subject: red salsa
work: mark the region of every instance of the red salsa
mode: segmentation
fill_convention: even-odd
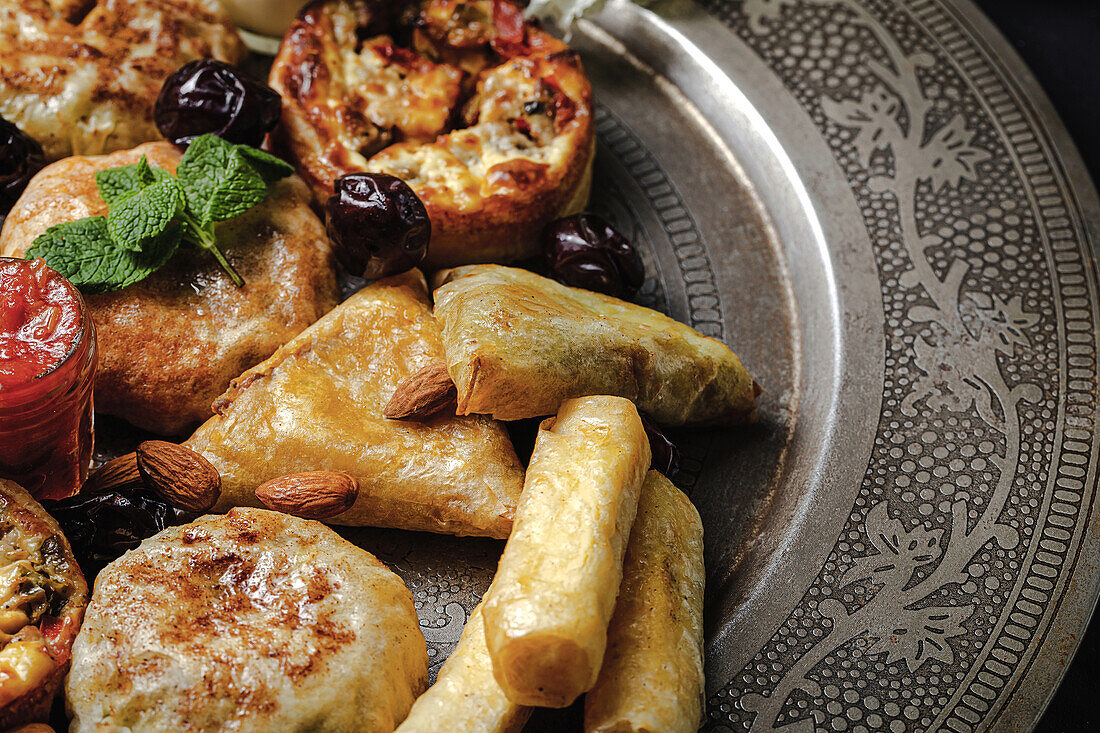
[[[72,285],[40,260],[27,261],[3,258],[0,262],[0,390],[14,389],[49,371],[69,354],[81,330],[82,311],[80,299]]]
[[[79,293],[66,279],[39,260],[0,258],[0,477],[16,481],[38,498],[60,498],[76,492],[86,475],[92,444],[92,384],[96,362],[96,332]]]

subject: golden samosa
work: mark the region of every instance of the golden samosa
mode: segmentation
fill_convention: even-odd
[[[441,325],[449,372],[458,389],[458,414],[487,414],[504,421],[555,414],[564,400],[591,395],[617,395],[634,401],[639,410],[666,425],[729,425],[756,421],[756,384],[729,347],[651,309],[594,292],[570,287],[525,270],[493,265],[472,265],[439,272],[436,277],[435,314]]]
[[[262,482],[290,473],[311,470],[341,471],[357,478],[361,490],[352,508],[326,521],[337,524],[375,526],[502,538],[509,534],[524,474],[503,426],[484,416],[460,417],[442,414],[421,422],[384,419],[383,410],[401,381],[443,357],[439,329],[431,314],[425,279],[415,270],[368,285],[277,351],[271,358],[241,375],[215,404],[216,414],[185,443],[215,464],[222,477],[222,495],[217,511],[236,505],[260,506],[254,491]]]

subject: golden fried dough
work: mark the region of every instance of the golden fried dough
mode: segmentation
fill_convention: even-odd
[[[268,360],[243,374],[217,403],[218,412],[185,443],[215,464],[222,476],[221,510],[234,505],[258,505],[254,489],[265,481],[285,474],[311,470],[341,471],[357,478],[361,487],[355,504],[347,511],[326,521],[337,524],[383,526],[463,535],[508,536],[524,474],[503,426],[484,416],[459,417],[440,415],[423,422],[384,419],[382,411],[400,382],[443,356],[438,329],[429,309],[426,284],[420,272],[415,270],[370,284],[283,347]]]
[[[65,685],[74,733],[112,730],[157,731],[309,731],[390,733],[403,718],[427,681],[427,651],[410,592],[400,579],[369,553],[356,547],[320,523],[265,510],[236,509],[223,516],[206,516],[186,525],[170,527],[108,565],[98,576],[83,628],[74,647],[72,669]]]
[[[618,600],[608,630],[607,650],[597,683],[586,695],[584,731],[591,733],[695,733],[702,719],[704,684],[703,661],[703,531],[699,516],[689,499],[658,471],[650,471],[642,488],[637,513],[626,551]]]
[[[755,384],[737,357],[727,346],[651,309],[586,290],[572,288],[526,270],[482,264],[436,273],[435,314],[441,325],[449,372],[457,387],[459,414],[487,414],[506,421],[555,413],[563,400],[584,395],[611,394],[628,398],[660,423],[671,425],[725,425],[756,421]]]
[[[639,492],[651,459],[649,443],[635,406],[627,399],[609,396],[595,396],[566,401],[557,415],[540,426],[513,527],[491,588],[484,600],[484,625],[494,676],[510,701],[523,705],[565,707],[594,685],[603,659],[609,621],[621,581],[623,556],[637,507]]]
[[[432,236],[425,265],[436,267],[474,262],[511,261],[536,255],[540,230],[554,218],[582,210],[589,194],[595,140],[591,87],[577,55],[559,40],[523,20],[521,8],[508,0],[422,0],[403,13],[365,0],[329,0],[308,5],[290,27],[272,67],[269,82],[284,98],[283,124],[277,134],[321,204],[331,196],[335,179],[347,173],[366,171],[391,174],[405,180],[424,202],[431,220]],[[410,47],[396,46],[394,37],[411,37]]]
[[[46,720],[69,664],[74,639],[80,626],[88,599],[88,588],[70,547],[57,522],[21,486],[0,478],[0,729],[5,730],[28,722]]]
[[[49,160],[75,154],[101,154],[161,138],[152,120],[154,102],[166,77],[186,62],[201,58],[213,58],[232,63],[243,57],[245,49],[231,22],[217,0],[52,0],[6,0],[0,4],[0,114],[41,143]]]
[[[142,281],[118,291],[85,297],[99,338],[99,361],[94,398],[97,411],[119,416],[140,427],[167,435],[189,431],[212,414],[210,404],[238,374],[264,359],[336,305],[338,294],[331,251],[324,227],[308,205],[309,194],[301,180],[294,176],[274,184],[267,199],[244,215],[217,225],[218,244],[247,282],[238,289],[207,252],[182,247],[169,264]],[[144,154],[152,165],[174,170],[182,156],[173,145],[162,141],[101,157],[71,157],[50,165],[34,178],[7,218],[0,236],[0,254],[21,257],[38,235],[54,224],[106,213],[107,207],[97,192],[93,174],[98,170],[136,163]]]
[[[532,710],[511,702],[494,678],[490,659],[486,645],[482,608],[480,603],[470,615],[457,645],[440,670],[438,678],[432,687],[417,699],[405,721],[397,728],[397,733],[435,733],[444,728],[451,733],[516,733],[522,729]]]

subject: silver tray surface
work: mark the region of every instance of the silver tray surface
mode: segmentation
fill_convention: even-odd
[[[685,455],[679,484],[699,507],[706,531],[707,701],[705,731],[830,731],[1017,730],[1032,727],[1056,688],[1093,610],[1100,582],[1098,527],[1092,511],[1096,485],[1097,283],[1092,251],[1100,224],[1100,206],[1083,166],[1042,93],[1016,56],[977,10],[960,0],[672,0],[644,8],[615,0],[572,32],[597,91],[599,136],[593,208],[610,217],[642,247],[650,276],[639,300],[732,345],[764,388],[759,427],[673,433]],[[503,543],[366,529],[341,531],[394,567],[412,589],[436,674],[491,578]],[[100,458],[126,449],[139,436],[102,420]],[[527,730],[575,729],[577,708],[536,714]]]

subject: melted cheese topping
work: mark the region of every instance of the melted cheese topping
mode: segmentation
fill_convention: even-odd
[[[46,590],[35,585],[29,579],[35,575],[36,571],[29,560],[21,560],[0,568],[0,631],[13,635],[29,622],[35,608],[44,605],[46,600]]]
[[[26,578],[36,572],[31,562],[40,560],[39,548],[43,538],[14,525],[0,522],[0,647],[31,622],[32,607],[45,601],[45,590],[28,583]]]
[[[320,201],[326,200],[338,175],[363,170],[394,175],[405,180],[425,203],[433,223],[432,264],[490,256],[507,259],[531,248],[545,221],[577,208],[587,196],[586,176],[592,159],[593,127],[591,89],[577,56],[565,44],[522,20],[518,6],[486,0],[422,0],[417,6],[409,47],[396,47],[390,36],[377,36],[369,5],[356,0],[333,0],[308,6],[290,28],[271,70],[270,84],[283,95],[288,146]]]
[[[42,546],[44,539],[41,535],[9,522],[0,522],[0,707],[34,689],[40,684],[55,666],[40,631],[33,625],[46,610],[49,602],[48,592],[41,583],[50,579],[47,571],[42,565]]]
[[[423,197],[464,210],[473,210],[486,199],[498,195],[514,196],[540,191],[548,180],[567,166],[576,151],[576,140],[571,136],[558,134],[554,122],[544,111],[550,104],[549,95],[540,85],[541,76],[550,72],[545,59],[514,59],[485,73],[470,107],[479,122],[468,128],[454,131],[427,145],[404,144],[391,146],[371,159],[366,167],[368,171],[388,173],[402,178]]]
[[[25,633],[27,637],[10,643],[0,651],[0,707],[37,688],[54,668],[55,662],[46,650],[45,641],[34,627],[28,627]]]

